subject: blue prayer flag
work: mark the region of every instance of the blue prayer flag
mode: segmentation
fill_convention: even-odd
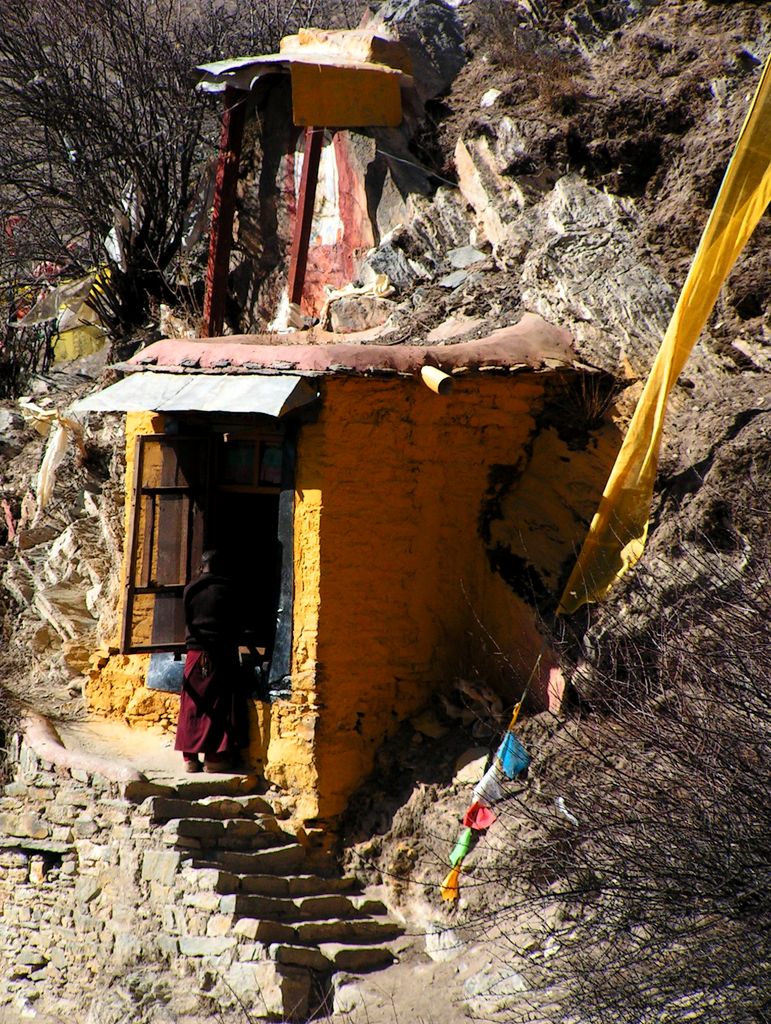
[[[496,759],[500,769],[507,778],[512,780],[528,767],[531,758],[517,738],[512,732],[507,732],[496,754]]]

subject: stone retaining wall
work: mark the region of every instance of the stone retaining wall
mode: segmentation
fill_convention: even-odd
[[[227,934],[230,922],[219,912],[220,896],[207,888],[207,872],[181,866],[180,840],[152,823],[140,801],[164,788],[143,781],[114,782],[97,774],[44,762],[17,736],[10,742],[10,781],[0,797],[0,1011],[10,1004],[25,1017],[34,1011],[96,1024],[186,1021],[210,1020],[214,1011],[222,1021],[244,1021],[232,983],[244,975],[270,1009],[280,1012],[293,977],[278,978],[272,963],[245,964],[250,956],[259,959],[259,949]]]
[[[104,973],[143,956],[153,958],[163,955],[164,936],[160,933],[159,907],[151,891],[153,872],[142,871],[145,859],[163,877],[161,854],[147,850],[150,836],[134,805],[125,796],[126,785],[43,762],[17,738],[12,745],[11,760],[15,776],[0,799],[0,951],[0,1001],[14,1000],[19,1008],[56,993],[57,1013],[83,1008],[86,994]]]

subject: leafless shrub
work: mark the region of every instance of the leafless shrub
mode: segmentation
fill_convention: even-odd
[[[8,773],[6,769],[7,753],[7,745],[13,733],[18,730],[20,718],[20,708],[17,700],[0,683],[0,783],[8,780]]]
[[[530,783],[501,807],[499,843],[516,850],[524,829],[531,838],[513,862],[491,860],[474,874],[476,884],[493,886],[502,896],[491,921],[505,940],[528,915],[543,914],[546,956],[524,955],[515,938],[510,945],[509,967],[525,974],[535,989],[561,984],[559,1007],[550,1009],[549,1021],[594,1024],[697,1020],[711,1024],[761,1024],[771,1019],[771,944],[769,940],[771,865],[769,774],[771,729],[769,616],[771,612],[771,550],[763,533],[737,558],[736,551],[719,551],[710,543],[694,544],[669,564],[667,574],[639,567],[625,597],[599,609],[573,663],[580,703],[557,729],[548,761],[539,766],[537,750]],[[759,486],[754,502],[764,501],[768,494]],[[571,648],[564,634],[560,640],[567,654]]]
[[[15,329],[11,323],[15,305],[11,303],[2,321],[4,325],[4,337],[0,345],[0,398],[12,398],[20,394],[30,375],[37,370],[45,372],[49,367],[53,357],[53,343],[55,335],[51,325],[42,325],[27,329]]]
[[[195,193],[198,163],[203,154],[205,102],[193,92],[193,64],[216,52],[221,29],[215,18],[189,14],[167,0],[150,3],[140,0],[91,0],[79,6],[56,0],[44,8],[30,0],[4,2],[0,28],[0,98],[5,114],[0,132],[0,175],[4,183],[6,254],[28,270],[31,290],[40,277],[59,274],[77,277],[107,266],[111,276],[100,300],[100,312],[115,331],[142,324],[147,314],[149,297],[163,294],[166,272],[179,248],[185,213]]]
[[[215,153],[219,132],[219,106],[195,91],[195,65],[210,59],[273,50],[282,36],[311,21],[340,25],[352,20],[359,5],[341,0],[274,0],[236,5],[228,0],[198,4],[168,0],[52,0],[43,6],[35,0],[0,0],[0,179],[4,184],[0,215],[0,292],[4,300],[3,324],[15,321],[20,303],[27,306],[46,281],[81,277],[106,267],[101,290],[90,297],[115,339],[132,333],[161,301],[174,303],[178,297],[177,258],[206,169]],[[5,358],[15,365],[14,346],[6,341]],[[30,341],[17,339],[17,350]]]

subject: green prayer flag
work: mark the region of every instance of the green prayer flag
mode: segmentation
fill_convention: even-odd
[[[471,847],[473,839],[472,828],[468,827],[463,829],[450,855],[449,860],[450,865],[454,867],[458,866],[463,860]]]

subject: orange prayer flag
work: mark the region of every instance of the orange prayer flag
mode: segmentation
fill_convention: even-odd
[[[446,901],[456,901],[459,897],[459,880],[460,868],[454,867],[449,872],[442,883],[440,891],[442,899]]]

